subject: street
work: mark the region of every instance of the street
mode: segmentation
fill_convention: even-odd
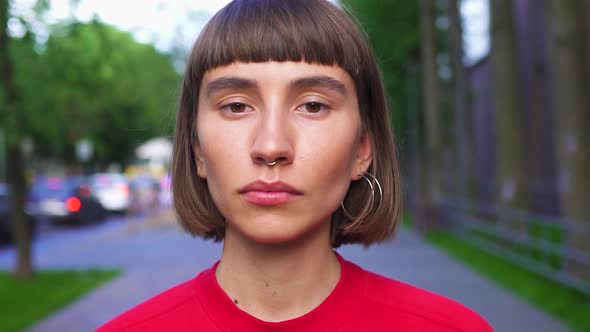
[[[124,272],[122,276],[38,324],[30,331],[89,331],[130,307],[174,285],[192,277],[202,270],[211,266],[220,257],[221,245],[181,234],[170,212],[162,212],[157,216],[127,219],[120,216],[97,225],[76,229],[53,229],[39,237],[34,246],[35,265],[40,269],[59,268],[88,268],[92,267],[121,268]],[[496,330],[502,332],[543,331],[552,332],[567,331],[564,326],[468,269],[459,263],[429,246],[415,233],[404,228],[393,242],[364,249],[360,246],[345,246],[337,250],[342,256],[364,268],[441,294],[463,303],[484,316]],[[14,259],[14,251],[9,248],[0,250],[0,269],[9,269]]]

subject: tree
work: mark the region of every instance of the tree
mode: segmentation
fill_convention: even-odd
[[[105,165],[111,162],[123,163],[128,160],[135,146],[153,136],[170,133],[170,120],[174,103],[175,92],[179,78],[170,58],[158,52],[153,46],[136,42],[130,34],[93,19],[90,23],[75,22],[59,24],[51,28],[51,35],[44,46],[45,50],[41,55],[41,81],[51,83],[41,90],[26,89],[30,98],[38,100],[36,123],[51,123],[51,128],[37,127],[36,135],[43,141],[46,154],[59,157],[69,163],[75,162],[74,143],[83,138],[91,139],[95,146],[95,161]]]
[[[7,167],[7,178],[11,193],[12,219],[13,231],[17,252],[17,258],[14,273],[17,278],[30,278],[33,274],[33,267],[31,257],[31,226],[27,221],[25,213],[26,181],[24,171],[24,164],[20,146],[26,124],[21,107],[21,98],[15,82],[14,65],[10,52],[9,38],[7,28],[9,13],[9,5],[8,0],[0,0],[0,104],[1,108],[0,115],[0,123],[4,124],[7,140],[7,156],[9,161]]]
[[[495,0],[490,2],[491,16],[491,56],[493,88],[493,105],[495,121],[496,169],[496,198],[499,209],[526,209],[527,201],[525,177],[525,164],[523,148],[520,90],[516,77],[518,72],[516,41],[513,13],[513,0]],[[500,213],[498,222],[521,235],[526,229],[526,224],[506,217]]]
[[[468,89],[467,82],[467,76],[463,61],[464,54],[463,43],[463,33],[461,16],[460,11],[460,0],[449,0],[448,14],[450,23],[449,31],[451,51],[451,61],[453,76],[453,99],[455,127],[455,158],[457,167],[456,170],[456,179],[457,183],[456,194],[462,198],[467,198],[470,194],[470,184],[472,177],[472,171],[471,162],[469,161],[472,149],[470,148],[471,134],[471,118],[468,113],[467,102],[467,93]]]
[[[129,159],[135,146],[151,137],[171,132],[175,93],[179,78],[169,57],[157,51],[153,46],[136,42],[129,33],[122,32],[113,27],[94,20],[89,23],[68,22],[46,27],[50,33],[49,39],[44,44],[37,44],[31,28],[32,22],[16,17],[25,28],[25,35],[19,38],[12,38],[8,35],[7,24],[10,14],[8,0],[0,0],[0,123],[6,136],[8,157],[7,176],[11,190],[14,232],[18,258],[14,273],[20,277],[28,277],[34,274],[31,259],[31,231],[24,210],[27,187],[25,172],[26,167],[21,150],[21,143],[25,138],[34,140],[35,151],[38,156],[52,157],[65,161],[66,165],[75,163],[74,148],[76,141],[83,138],[91,139],[96,147],[95,161],[105,164],[112,162],[123,163]],[[42,20],[42,13],[49,8],[47,0],[38,0],[34,7],[37,14],[33,20]]]
[[[409,95],[407,93],[407,81],[414,79],[413,67],[409,64],[416,62],[418,57],[419,44],[418,5],[416,1],[395,0],[381,1],[351,0],[343,0],[343,5],[345,9],[355,16],[367,33],[379,61],[389,99],[394,130],[399,144],[404,144],[407,133]]]
[[[427,213],[424,220],[421,223],[426,227],[430,227],[437,217],[435,213],[435,207],[439,202],[441,188],[440,175],[441,171],[440,167],[441,149],[440,120],[440,97],[438,77],[438,71],[436,59],[436,31],[435,27],[436,9],[434,0],[420,0],[420,21],[422,42],[421,49],[423,71],[423,102],[424,108],[426,157],[422,160],[426,162],[421,167],[423,173],[422,180],[427,180],[426,185],[425,209]]]
[[[589,59],[590,31],[587,18],[584,14],[589,12],[590,6],[587,1],[567,0],[549,0],[547,8],[547,16],[550,28],[550,61],[553,114],[556,124],[556,140],[555,144],[559,159],[561,204],[563,213],[567,222],[567,240],[569,247],[590,254],[590,233],[577,231],[590,229],[590,205],[587,201],[590,197],[590,183],[586,172],[590,169],[590,154],[586,152],[590,144],[590,135],[587,127],[590,122],[590,104],[588,87],[590,83],[590,63]],[[567,264],[571,273],[583,278],[590,278],[589,266],[570,259]]]

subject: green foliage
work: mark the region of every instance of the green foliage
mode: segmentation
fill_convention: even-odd
[[[344,0],[344,5],[357,19],[367,33],[380,63],[390,100],[393,124],[398,138],[405,137],[409,111],[418,112],[418,109],[411,109],[411,103],[410,98],[417,99],[420,97],[409,95],[409,85],[415,84],[416,76],[412,73],[411,66],[417,64],[419,60],[419,38],[418,1],[392,0],[371,1],[361,0]]]
[[[171,59],[160,53],[152,46],[136,42],[130,34],[95,20],[88,23],[74,22],[52,26],[47,42],[42,45],[35,45],[30,37],[11,41],[11,51],[15,63],[16,83],[21,93],[27,135],[34,138],[36,152],[41,155],[57,157],[68,162],[75,160],[74,147],[77,140],[88,137],[95,145],[95,162],[124,162],[130,155],[134,146],[151,137],[169,133],[171,119],[179,77],[173,66]]]
[[[0,319],[0,331],[17,331],[28,327],[49,314],[61,308],[86,293],[118,275],[118,271],[90,270],[86,271],[47,271],[39,273],[35,278],[28,280],[16,280],[10,273],[0,272],[0,312],[2,312],[2,319]]]

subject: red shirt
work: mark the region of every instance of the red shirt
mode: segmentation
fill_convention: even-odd
[[[211,268],[202,272],[193,279],[183,283],[160,294],[121,315],[99,328],[97,332],[168,331],[180,332],[197,331],[228,331],[237,332],[261,331],[276,332],[327,331],[338,332],[367,331],[376,332],[381,331],[488,332],[493,331],[489,324],[477,314],[459,303],[432,293],[364,270],[338,256],[341,267],[341,278],[332,293],[317,307],[310,312],[298,318],[280,322],[266,322],[258,319],[241,310],[225,293],[218,284],[215,275],[216,264]]]

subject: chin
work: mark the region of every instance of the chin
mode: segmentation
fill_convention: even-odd
[[[260,244],[277,245],[290,243],[298,240],[304,237],[307,232],[303,229],[295,230],[297,229],[290,229],[286,227],[268,227],[264,229],[246,230],[241,234],[245,237],[250,240]]]
[[[270,223],[266,222],[258,222],[250,224],[245,227],[236,227],[237,232],[241,237],[260,244],[271,245],[292,244],[305,239],[311,238],[310,233],[318,232],[322,232],[324,223],[310,223],[305,226],[301,224],[301,220],[286,222],[277,222],[276,220]],[[329,242],[329,228],[328,226],[327,239]]]

